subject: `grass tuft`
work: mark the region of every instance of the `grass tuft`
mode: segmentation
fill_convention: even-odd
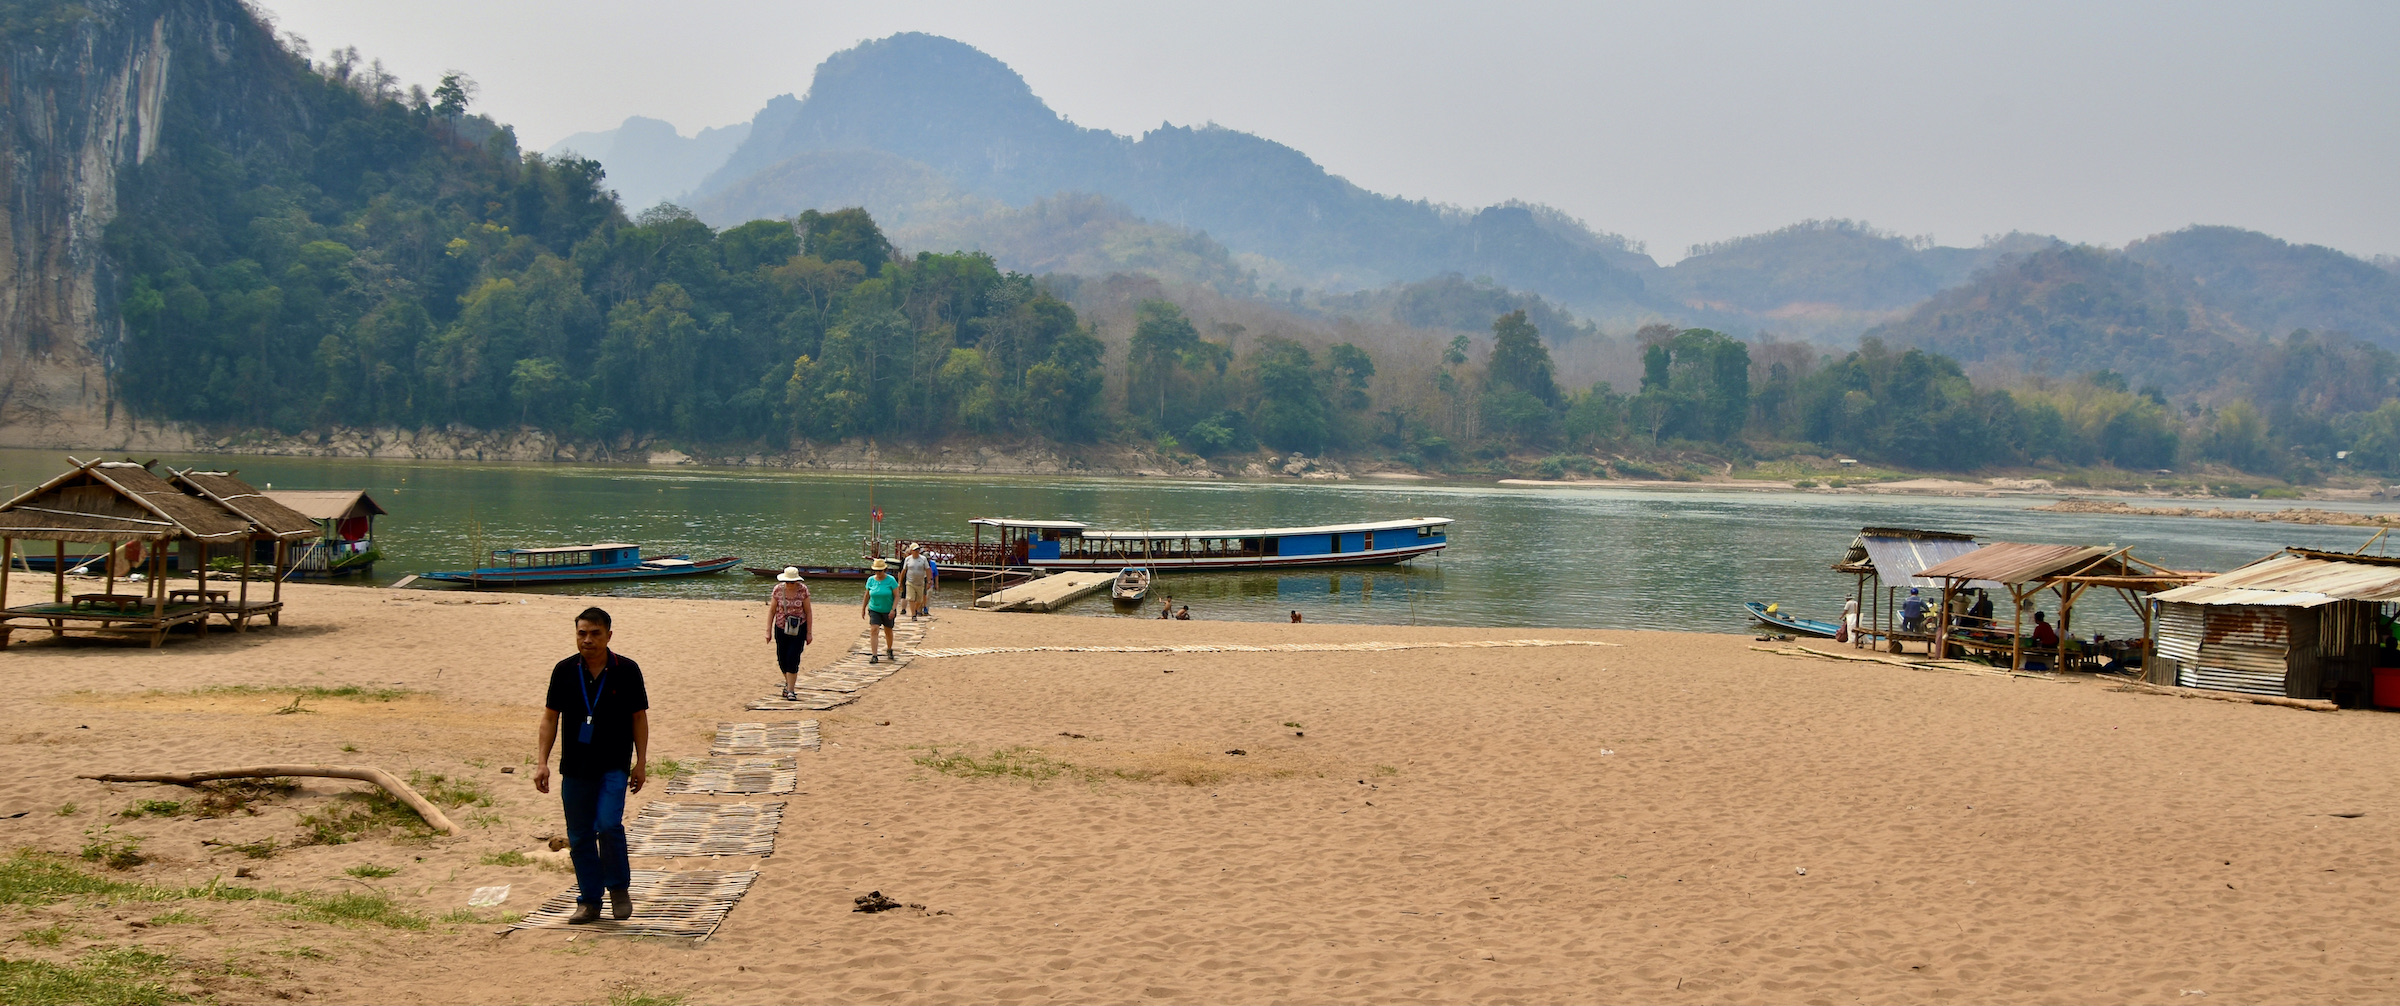
[[[432,836],[431,828],[411,807],[379,788],[340,795],[332,804],[299,817],[304,833],[300,845],[339,845],[394,832],[411,839],[424,839]],[[431,802],[453,808],[468,806],[489,807],[494,801],[483,783],[469,779],[454,779],[437,773],[411,772],[409,784]]]
[[[391,877],[400,872],[399,868],[383,866],[375,864],[361,864],[348,868],[344,871],[347,875],[362,879],[379,879]]]
[[[174,974],[174,958],[134,948],[100,949],[89,951],[73,964],[63,965],[46,962],[0,960],[0,1002],[30,1006],[53,1004],[95,1004],[101,1006],[165,1003],[176,999],[164,980]]]
[[[50,925],[21,931],[19,941],[31,946],[50,948],[61,946],[67,937],[75,933],[75,927],[63,922],[55,922]]]
[[[262,888],[230,887],[213,881],[205,886],[180,888],[118,880],[86,873],[57,857],[24,850],[0,864],[0,904],[45,905],[76,896],[139,902],[159,902],[183,900],[229,902],[265,901],[294,907],[301,917],[337,923],[369,922],[399,929],[426,929],[428,919],[380,894],[348,893],[329,895]],[[13,1001],[0,995],[0,1003]]]
[[[85,861],[99,863],[111,869],[124,870],[140,865],[147,860],[138,852],[143,840],[138,836],[115,836],[110,825],[95,829],[86,829],[87,842],[79,854]]]
[[[501,852],[486,854],[481,859],[482,865],[506,867],[521,867],[534,864],[534,860],[521,851],[512,849]]]
[[[680,993],[662,993],[641,991],[630,985],[618,985],[611,989],[608,1000],[609,1006],[683,1006],[687,999],[687,995]]]
[[[134,819],[146,816],[173,817],[181,814],[184,808],[184,802],[177,800],[148,799],[138,802],[119,812],[118,816],[122,818]]]
[[[287,778],[223,780],[205,783],[194,787],[200,794],[195,813],[201,820],[226,817],[238,812],[253,816],[259,813],[256,804],[289,796],[299,789],[298,781]]]

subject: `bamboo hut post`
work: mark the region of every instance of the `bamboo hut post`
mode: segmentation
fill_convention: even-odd
[[[7,596],[10,567],[14,565],[14,538],[0,538],[0,612],[7,608]],[[0,633],[0,646],[5,646],[5,635]]]
[[[1941,587],[1939,614],[1935,625],[1932,657],[1939,659],[1947,657],[1948,640],[1952,602],[1952,592],[1954,581],[1944,579]]]
[[[165,577],[165,560],[163,548],[153,549],[152,560],[151,595],[153,603],[153,618],[163,619],[168,593],[168,589]]]
[[[2004,584],[2012,599],[2011,671],[2022,670],[2023,642],[2023,618],[2024,596],[2014,584]]]
[[[271,589],[271,598],[276,602],[280,603],[280,588],[284,578],[282,570],[289,557],[289,543],[279,538],[275,548],[275,562],[278,573],[274,578]]]
[[[64,579],[65,561],[64,539],[54,540],[54,603],[65,604],[66,596]]]

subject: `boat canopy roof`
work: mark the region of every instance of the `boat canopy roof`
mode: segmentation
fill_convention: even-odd
[[[1006,518],[976,518],[971,520],[969,524],[1001,528],[1022,528],[1044,530],[1075,530],[1079,531],[1088,527],[1086,523],[1073,521]]]
[[[1083,538],[1126,540],[1200,538],[1240,538],[1345,533],[1445,525],[1453,521],[1449,517],[1420,517],[1371,522],[1297,527],[1178,531],[1168,530],[1146,531],[1085,531]]]
[[[633,548],[638,546],[625,543],[600,543],[594,544],[531,548],[499,549],[492,552],[495,555],[538,554]]]

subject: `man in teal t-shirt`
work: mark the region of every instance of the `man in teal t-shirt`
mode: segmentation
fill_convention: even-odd
[[[895,595],[898,581],[887,572],[888,564],[885,559],[875,558],[871,565],[871,574],[866,583],[866,589],[862,597],[862,617],[869,622],[870,663],[878,663],[882,655],[890,655],[895,659],[892,636],[895,619]],[[879,652],[874,645],[878,630],[882,635],[883,649]]]

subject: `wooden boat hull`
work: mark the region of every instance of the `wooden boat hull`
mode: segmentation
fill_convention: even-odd
[[[1771,613],[1766,610],[1767,605],[1759,602],[1744,602],[1744,608],[1754,619],[1774,627],[1795,633],[1826,638],[1834,638],[1841,629],[1837,622],[1800,618],[1779,613]]]
[[[1156,572],[1214,572],[1394,565],[1443,549],[1443,544],[1386,549],[1376,551],[1295,556],[1210,556],[1145,560]],[[1027,565],[1044,570],[1102,571],[1122,565],[1124,558],[1101,556],[1089,558],[1032,559]]]
[[[711,574],[724,571],[740,563],[740,558],[731,556],[674,565],[659,565],[660,560],[648,560],[639,565],[596,569],[527,570],[495,572],[467,571],[439,571],[420,574],[423,579],[466,584],[479,587],[500,587],[642,579],[652,579]]]
[[[1128,568],[1121,570],[1111,588],[1111,600],[1121,603],[1138,603],[1145,598],[1151,586],[1151,574],[1145,569]]]

